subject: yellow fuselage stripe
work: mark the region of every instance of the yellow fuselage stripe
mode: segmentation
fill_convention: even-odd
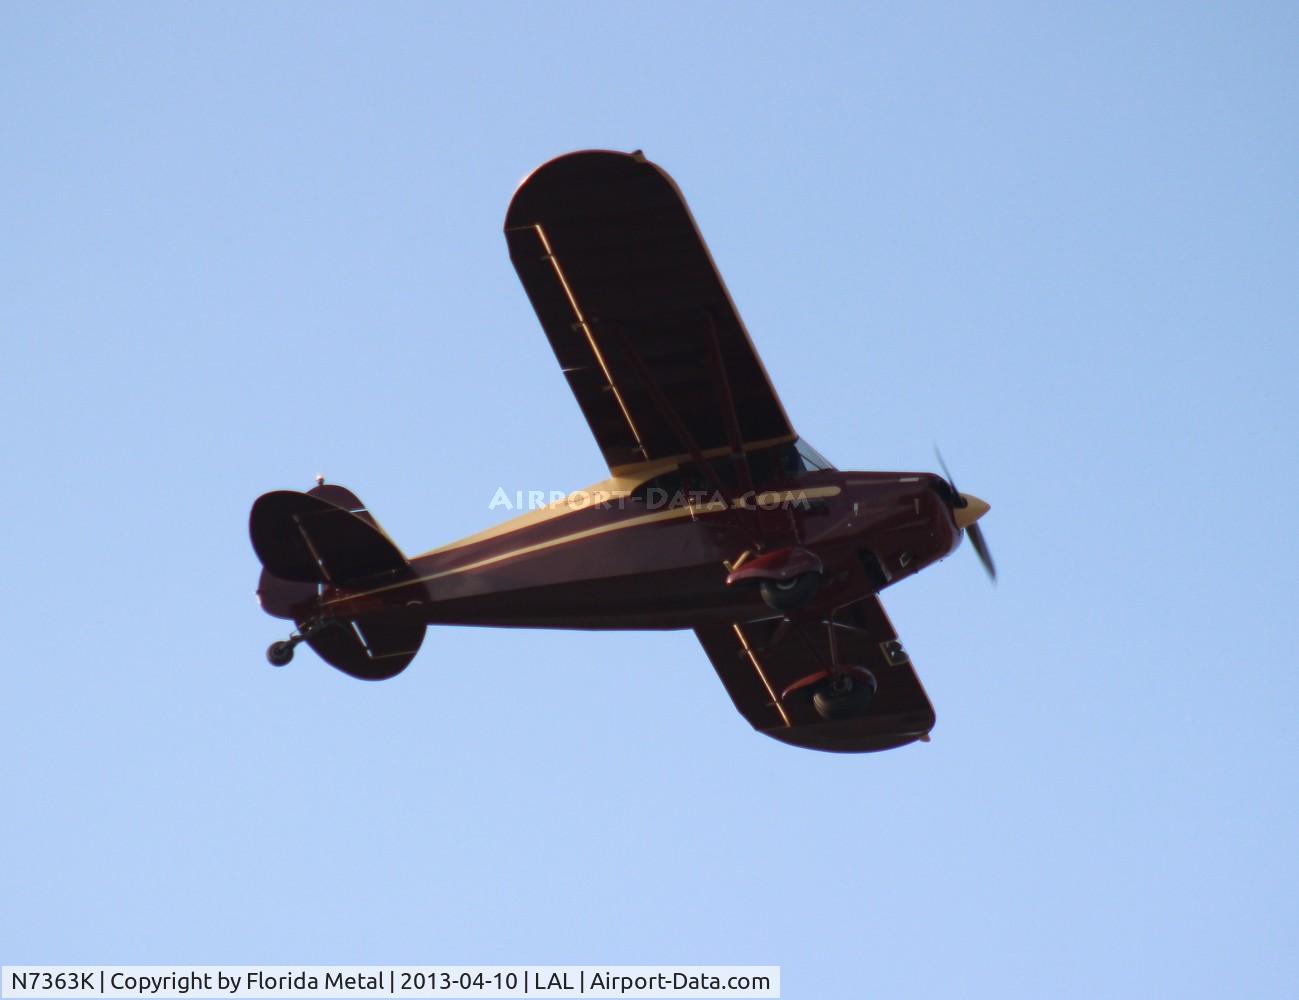
[[[358,594],[349,594],[336,601],[351,600],[475,570],[510,559],[607,533],[657,522],[724,511],[733,507],[722,501],[714,501],[697,507],[689,506],[672,508],[586,529],[556,538],[528,545],[473,562],[416,578],[387,585]],[[839,486],[826,486],[797,491],[763,493],[757,498],[776,497],[792,502],[836,495],[842,491]]]

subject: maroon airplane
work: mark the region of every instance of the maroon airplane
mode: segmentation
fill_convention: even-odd
[[[264,567],[257,594],[268,614],[295,622],[296,632],[268,649],[270,663],[285,665],[301,641],[342,672],[371,681],[393,677],[410,664],[431,624],[598,629],[693,629],[738,710],[758,730],[785,743],[828,751],[876,751],[928,738],[935,713],[876,594],[946,557],[966,532],[988,573],[996,573],[977,523],[989,505],[956,490],[948,475],[838,471],[795,434],[675,182],[642,155],[588,150],[545,163],[523,182],[509,206],[504,229],[512,261],[608,465],[610,477],[547,507],[417,556],[405,557],[351,491],[321,482],[308,492],[274,491],[256,500],[249,519],[252,544]]]

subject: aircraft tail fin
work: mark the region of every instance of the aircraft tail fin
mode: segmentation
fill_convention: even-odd
[[[376,680],[395,676],[414,658],[424,638],[424,623],[386,620],[381,616],[364,616],[355,620],[321,618],[322,595],[332,588],[357,589],[399,584],[416,576],[409,562],[355,495],[342,487],[322,484],[308,492],[278,491],[265,494],[254,503],[250,516],[250,534],[254,550],[264,567],[258,589],[259,601],[270,615],[295,621],[305,640],[327,663],[355,677]]]

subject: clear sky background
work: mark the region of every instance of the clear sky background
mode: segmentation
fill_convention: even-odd
[[[1292,4],[896,4],[38,5],[0,8],[0,380],[4,655],[0,689],[0,962],[20,963],[780,963],[786,997],[1291,997],[1299,994],[1299,672],[1296,661],[1299,316],[1299,19]],[[797,429],[841,468],[931,470],[937,440],[962,487],[993,503],[984,524],[1003,578],[990,587],[969,548],[884,596],[939,714],[932,744],[844,758],[791,749],[748,730],[689,633],[617,634],[438,629],[399,679],[370,686],[333,671],[304,649],[285,671],[267,667],[262,650],[286,630],[258,609],[246,511],[261,491],[309,487],[316,472],[357,491],[406,551],[417,552],[497,522],[495,489],[576,489],[605,475],[599,455],[509,263],[500,225],[515,184],[544,159],[581,147],[645,150],[684,190]]]

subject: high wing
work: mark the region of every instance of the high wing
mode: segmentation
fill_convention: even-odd
[[[638,153],[591,151],[568,154],[542,165],[521,184],[510,205],[504,227],[511,259],[611,471],[623,475],[639,464],[698,452],[723,453],[739,442],[747,448],[793,440],[793,430],[677,186],[665,172]]]
[[[814,710],[808,688],[792,692],[783,701],[779,695],[797,680],[831,665],[827,628],[821,623],[794,624],[772,644],[779,620],[696,629],[696,633],[738,710],[756,729],[776,739],[797,746],[833,752],[864,752],[891,749],[926,737],[936,721],[933,708],[877,597],[873,596],[839,611],[835,621],[849,627],[839,629],[837,641],[840,662],[867,667],[875,676],[879,686],[866,714],[857,719],[826,721]]]

